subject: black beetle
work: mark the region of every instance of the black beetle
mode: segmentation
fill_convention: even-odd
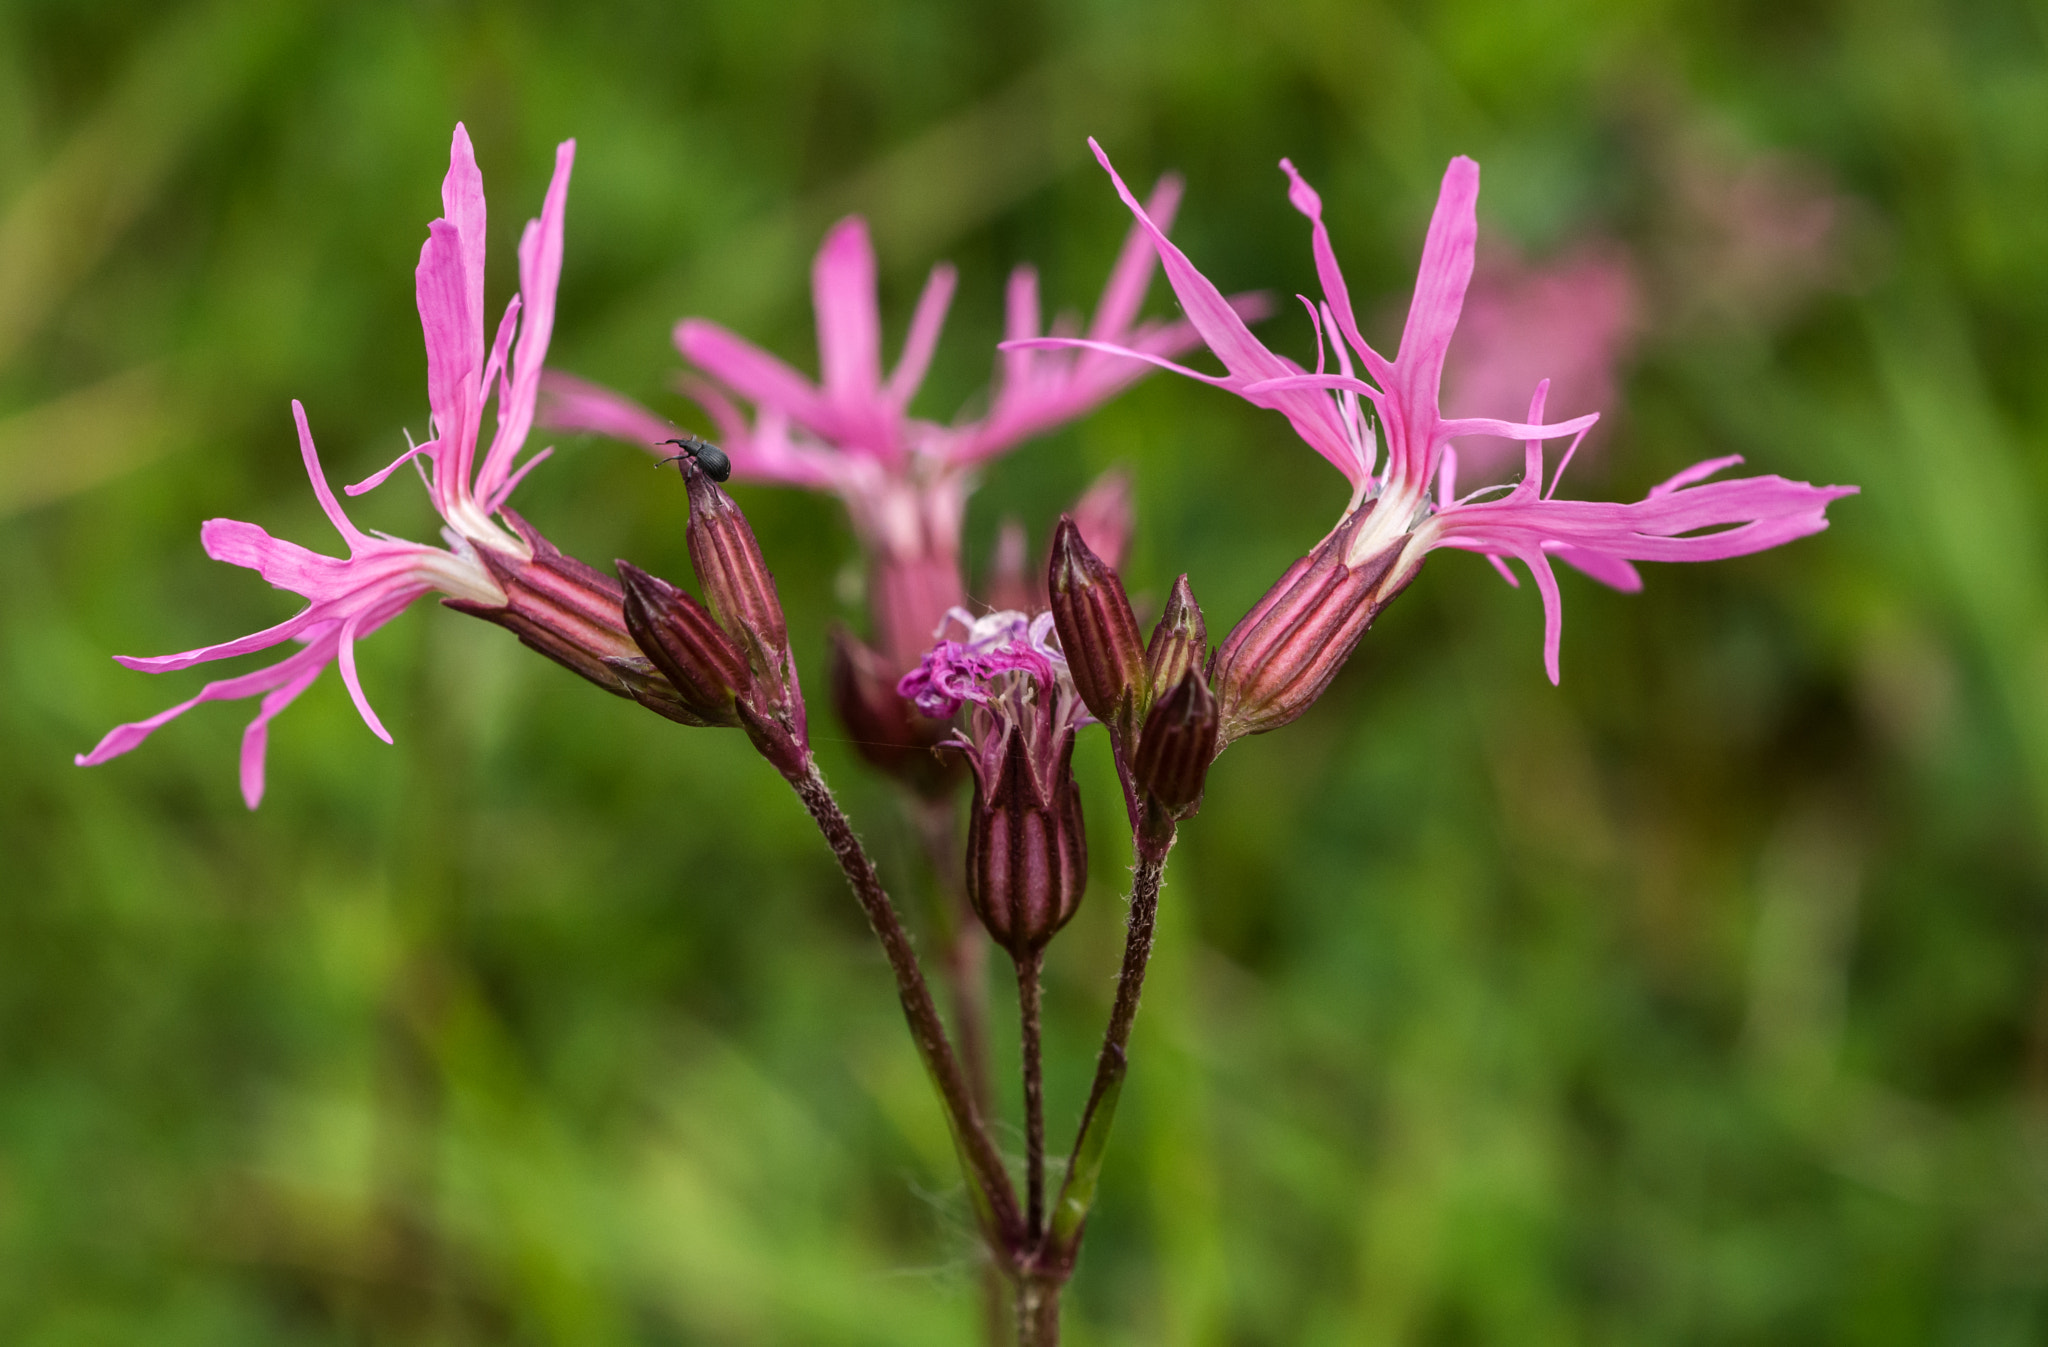
[[[730,458],[716,446],[698,437],[683,438],[660,442],[678,446],[713,480],[721,483],[729,479],[732,469]],[[672,462],[685,455],[676,455],[663,462]]]

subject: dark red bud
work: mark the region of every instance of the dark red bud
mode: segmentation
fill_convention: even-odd
[[[755,675],[779,681],[788,662],[789,645],[786,624],[775,586],[750,526],[743,513],[692,456],[684,455],[676,462],[688,488],[690,511],[686,541],[708,607],[721,626],[740,644]]]
[[[687,593],[625,561],[615,563],[624,583],[624,617],[629,633],[645,656],[673,687],[681,703],[703,725],[738,726],[737,697],[752,686],[753,677],[745,657],[704,606]]]
[[[1127,742],[1135,732],[1150,695],[1145,680],[1145,654],[1134,615],[1119,577],[1088,547],[1071,515],[1063,515],[1055,532],[1048,576],[1049,603],[1076,688],[1090,712]]]
[[[623,597],[620,583],[577,559],[563,554],[519,516],[508,510],[501,513],[533,552],[526,561],[484,547],[477,554],[507,596],[506,605],[495,607],[466,600],[446,599],[446,606],[507,628],[528,646],[615,695],[631,698],[667,717],[688,724],[702,723],[685,705],[674,687],[642,657],[627,629],[622,610]]]
[[[1357,565],[1344,565],[1343,557],[1364,511],[1351,514],[1316,549],[1289,569],[1227,637],[1216,653],[1210,677],[1220,708],[1222,742],[1278,728],[1300,716],[1324,692],[1392,593],[1381,588],[1406,539],[1400,539]]]
[[[1180,680],[1154,703],[1143,726],[1132,764],[1132,780],[1142,794],[1177,820],[1191,813],[1201,798],[1209,767],[1219,751],[1219,706],[1199,667],[1187,667]]]
[[[1188,669],[1205,666],[1208,654],[1206,628],[1202,612],[1195,601],[1186,575],[1182,574],[1176,581],[1148,644],[1146,655],[1147,680],[1154,699],[1162,697],[1178,685]]]
[[[951,734],[950,724],[919,715],[896,690],[897,677],[891,674],[881,654],[865,645],[842,625],[830,631],[830,678],[833,703],[857,751],[867,762],[931,800],[949,796],[959,781],[963,765],[958,754],[934,752]]]
[[[1087,874],[1086,842],[1079,795],[1071,774],[1072,730],[1053,749],[1050,795],[1034,770],[1020,730],[1009,728],[993,765],[977,764],[968,843],[967,876],[969,900],[993,939],[1020,960],[1042,948],[1073,915],[1083,895]]]

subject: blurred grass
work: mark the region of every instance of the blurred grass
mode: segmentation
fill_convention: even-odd
[[[1089,305],[1125,222],[1081,140],[1099,134],[1129,176],[1188,175],[1179,238],[1224,288],[1309,289],[1307,241],[1272,164],[1290,154],[1322,189],[1354,290],[1390,333],[1443,159],[1465,151],[1484,164],[1483,245],[1544,254],[1593,233],[1631,248],[1653,303],[1619,429],[1577,489],[1625,495],[1698,457],[1741,451],[1758,471],[1865,485],[1826,535],[1753,560],[1651,572],[1635,598],[1566,579],[1565,686],[1542,681],[1537,604],[1462,557],[1434,562],[1307,722],[1229,753],[1174,863],[1131,1085],[1070,1315],[1075,1343],[2036,1342],[2048,1335],[2048,641],[2041,510],[2048,495],[2048,19],[2022,4],[1182,4],[702,8],[21,2],[0,10],[0,959],[0,1337],[9,1342],[962,1342],[974,1315],[973,1248],[949,1153],[858,917],[796,806],[730,735],[667,733],[477,624],[422,609],[364,646],[364,677],[399,746],[373,741],[329,679],[277,724],[264,810],[242,811],[231,766],[242,716],[206,707],[107,768],[68,765],[108,726],[189,695],[203,675],[135,676],[105,656],[181,649],[276,620],[289,601],[198,553],[198,521],[221,514],[330,546],[293,454],[286,400],[303,397],[331,470],[345,478],[387,461],[425,406],[410,274],[456,118],[475,134],[493,205],[491,294],[503,297],[558,137],[580,138],[555,362],[667,406],[670,322],[703,312],[810,363],[807,257],[825,223],[853,208],[874,219],[892,335],[935,256],[961,264],[962,293],[921,410],[945,416],[986,382],[1007,266],[1036,261],[1049,305]],[[1220,631],[1335,515],[1339,485],[1277,422],[1205,389],[1159,381],[992,470],[969,524],[980,549],[1005,511],[1036,528],[1109,462],[1136,463],[1142,516],[1130,583],[1157,596],[1185,568]],[[573,443],[522,490],[522,509],[570,551],[684,573],[676,494],[615,446]],[[1705,207],[1767,155],[1842,203],[1828,273],[1744,281]],[[1051,961],[1051,1117],[1071,1126],[1114,968],[1125,855],[1100,831],[1093,895]],[[849,540],[829,503],[760,489],[744,498],[781,577],[812,683]],[[829,737],[826,762],[906,901],[919,882],[888,795]],[[362,523],[425,537],[430,512],[400,484],[355,506]],[[1098,744],[1083,755],[1092,818],[1112,824],[1115,792]]]

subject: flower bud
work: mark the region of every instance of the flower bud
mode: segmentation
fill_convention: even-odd
[[[750,526],[743,513],[691,455],[683,455],[676,462],[688,488],[690,511],[686,540],[708,608],[719,624],[740,643],[750,666],[757,676],[781,682],[790,659],[786,624],[774,583]]]
[[[1219,750],[1219,706],[1198,665],[1186,668],[1180,680],[1155,701],[1145,721],[1132,762],[1132,778],[1141,794],[1177,820],[1193,812],[1201,797],[1209,767]]]
[[[1176,581],[1149,642],[1146,653],[1147,682],[1153,698],[1160,698],[1176,687],[1189,669],[1204,666],[1208,654],[1206,629],[1202,613],[1195,601],[1186,575],[1182,574]]]
[[[736,699],[754,681],[745,657],[702,604],[680,589],[622,560],[615,564],[624,582],[624,618],[631,637],[673,688],[682,704],[701,725],[738,726]]]
[[[674,687],[640,655],[627,629],[622,610],[623,593],[618,582],[577,559],[563,554],[519,516],[507,509],[501,512],[533,553],[526,561],[490,548],[477,548],[477,555],[507,596],[506,605],[495,607],[468,600],[444,599],[446,606],[507,628],[528,646],[615,695],[631,698],[673,720],[699,724]]]
[[[1073,915],[1084,892],[1087,873],[1086,844],[1079,795],[1070,770],[1074,733],[1067,729],[1056,744],[1044,744],[1048,774],[1035,770],[1024,729],[1012,724],[998,741],[992,762],[979,753],[970,759],[976,775],[967,852],[967,884],[970,903],[993,939],[1020,960],[1041,949]]]
[[[949,723],[918,715],[896,689],[897,679],[887,671],[882,656],[840,625],[830,631],[830,674],[833,703],[858,752],[869,763],[928,799],[947,797],[959,781],[961,767],[957,755],[933,751],[951,735]]]
[[[1344,565],[1343,556],[1364,511],[1349,516],[1307,556],[1294,564],[1227,636],[1215,655],[1210,680],[1220,706],[1222,743],[1281,727],[1301,715],[1323,693],[1380,610],[1398,591],[1381,589],[1406,539],[1401,539],[1356,565]]]
[[[1090,549],[1071,515],[1062,515],[1054,537],[1048,579],[1050,607],[1076,690],[1089,711],[1127,743],[1134,734],[1150,696],[1145,681],[1145,652],[1139,636],[1135,618],[1119,577]]]

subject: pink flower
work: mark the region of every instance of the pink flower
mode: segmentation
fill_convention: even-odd
[[[479,556],[482,549],[524,562],[533,555],[529,544],[494,518],[518,482],[547,449],[514,466],[533,423],[539,378],[551,331],[563,246],[563,216],[575,142],[562,142],[540,219],[528,222],[519,246],[521,293],[510,301],[487,353],[484,332],[485,199],[468,134],[458,123],[442,191],[445,216],[432,222],[415,275],[428,364],[428,390],[434,436],[347,493],[367,492],[408,459],[426,459],[422,474],[445,527],[446,549],[362,533],[346,516],[325,479],[303,408],[292,402],[302,456],[317,499],[348,547],[347,557],[331,557],[270,536],[254,524],[216,518],[202,525],[202,542],[210,558],[254,569],[275,586],[303,596],[308,605],[287,621],[239,639],[160,658],[115,657],[126,667],[159,674],[298,640],[303,648],[265,669],[210,683],[196,696],[148,719],[114,728],[78,765],[96,765],[136,747],[154,730],[202,702],[264,696],[243,738],[239,775],[245,800],[253,809],[262,799],[268,724],[334,662],[360,714],[377,737],[391,741],[360,685],[354,659],[355,640],[374,632],[420,597],[435,592],[477,604],[502,608],[507,596]],[[484,405],[496,390],[496,429],[480,464],[476,459]]]
[[[959,607],[949,612],[930,651],[898,684],[898,694],[915,704],[920,712],[934,719],[949,719],[968,702],[981,706],[999,705],[1009,694],[1026,689],[1024,682],[1006,676],[1022,672],[1035,684],[1037,699],[1060,706],[1067,726],[1087,718],[1079,706],[1067,661],[1054,639],[1053,614],[998,610],[977,618]],[[952,627],[960,628],[960,640],[943,635]]]
[[[1144,373],[1142,365],[1094,350],[1014,348],[1004,353],[990,410],[977,420],[946,426],[914,417],[907,410],[927,371],[957,280],[949,264],[932,268],[895,368],[883,373],[874,252],[863,220],[852,216],[831,228],[815,260],[812,275],[821,369],[817,382],[714,322],[693,318],[682,321],[673,334],[679,351],[710,378],[690,378],[683,388],[712,415],[736,478],[833,491],[844,501],[873,566],[871,597],[879,644],[898,670],[915,663],[939,617],[964,599],[958,556],[961,521],[974,467],[1097,406]],[[1154,263],[1153,250],[1135,227],[1119,255],[1087,333],[1093,341],[1165,357],[1193,346],[1197,334],[1186,322],[1137,322]],[[591,431],[654,446],[678,433],[666,421],[628,399],[570,376],[550,373],[545,417],[550,427]],[[1013,340],[1037,337],[1041,328],[1035,271],[1020,266],[1008,281],[1007,328]],[[1164,227],[1177,205],[1179,183],[1167,178],[1153,193],[1151,208]],[[1079,331],[1077,322],[1061,320],[1054,329]],[[739,404],[753,404],[751,422]]]
[[[1085,889],[1087,870],[1085,827],[1071,765],[1076,727],[1089,719],[1056,639],[1052,614],[997,611],[978,619],[955,608],[940,627],[937,643],[898,687],[928,717],[949,718],[968,705],[967,730],[948,741],[962,752],[975,778],[965,859],[968,900],[991,936],[1017,959],[1029,958],[1071,918]],[[956,625],[962,632],[957,641],[944,634]]]
[[[1538,384],[1527,422],[1441,415],[1439,393],[1445,358],[1474,268],[1478,166],[1466,157],[1451,160],[1424,245],[1414,296],[1395,359],[1389,361],[1363,340],[1322,218],[1320,198],[1285,159],[1292,204],[1312,221],[1312,246],[1324,295],[1320,306],[1304,298],[1318,337],[1318,370],[1309,374],[1260,343],[1214,287],[1152,222],[1092,139],[1090,145],[1151,240],[1188,317],[1227,370],[1223,376],[1203,374],[1134,348],[1125,352],[1219,386],[1286,416],[1298,434],[1342,472],[1353,488],[1343,519],[1352,523],[1339,564],[1355,568],[1387,553],[1394,557],[1375,590],[1389,597],[1412,579],[1429,550],[1450,546],[1485,554],[1513,581],[1505,559],[1519,559],[1533,574],[1546,611],[1545,664],[1556,682],[1562,611],[1550,561],[1553,555],[1616,589],[1640,589],[1634,560],[1699,561],[1746,555],[1824,529],[1826,505],[1856,487],[1818,487],[1773,476],[1710,482],[1703,479],[1742,460],[1731,456],[1694,465],[1630,505],[1556,500],[1557,480],[1597,414],[1540,425],[1546,386]],[[1469,435],[1524,440],[1524,476],[1514,487],[1488,487],[1459,499],[1452,441]],[[1546,486],[1543,443],[1566,436],[1573,441]],[[1324,369],[1324,338],[1336,352],[1338,372]],[[1089,341],[1106,354],[1119,348]]]

